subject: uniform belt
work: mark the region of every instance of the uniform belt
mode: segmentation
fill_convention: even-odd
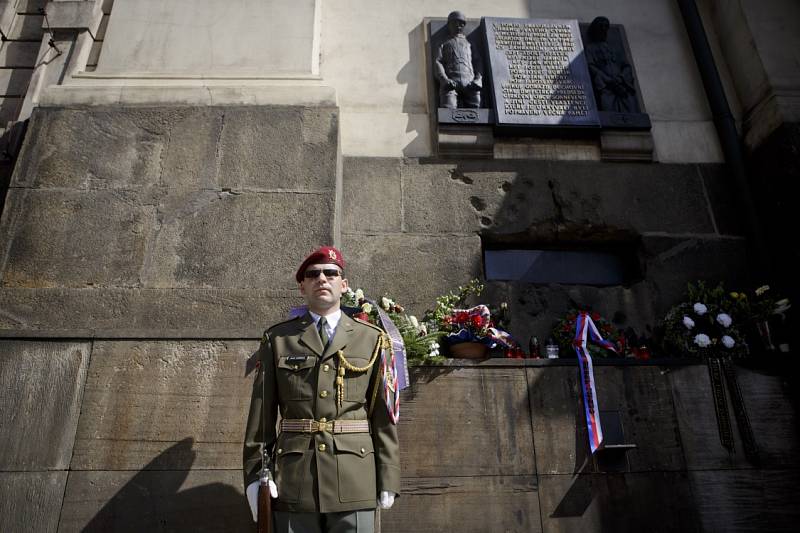
[[[280,425],[280,431],[298,433],[309,433],[326,432],[334,434],[351,433],[370,433],[369,421],[365,420],[335,420],[331,421],[323,420],[318,421],[311,419],[282,419]]]

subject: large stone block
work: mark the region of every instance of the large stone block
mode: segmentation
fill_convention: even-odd
[[[104,341],[95,343],[87,379],[71,470],[163,470],[196,468],[241,469],[241,448],[252,386],[252,375],[245,377],[246,361],[258,347],[257,342],[145,341]],[[193,439],[193,445],[181,444],[185,439]]]
[[[415,313],[421,313],[435,305],[435,298],[481,274],[481,244],[478,236],[391,234],[366,234],[344,233],[342,249],[348,263],[348,276],[352,287],[362,287],[369,296],[378,297],[389,294]]]
[[[67,469],[71,460],[91,346],[87,343],[44,342],[3,340],[0,343],[0,451],[0,471],[35,471]],[[14,529],[0,528],[9,531]]]
[[[796,469],[786,470],[726,470],[690,471],[691,487],[704,530],[734,532],[755,531],[788,532],[797,530],[797,521],[800,517],[797,501],[800,497],[800,476]]]
[[[246,288],[266,288],[287,289],[295,287],[294,272],[310,250],[333,240],[334,198],[332,194],[308,193],[251,192],[239,194],[234,192],[194,191],[163,196],[158,207],[159,226],[148,236],[148,253],[142,266],[142,284],[147,287]]]
[[[438,533],[445,531],[474,532],[508,532],[533,533],[541,531],[541,522],[538,498],[538,487],[534,476],[471,476],[467,477],[415,478],[403,477],[402,496],[389,511],[381,511],[381,533],[408,532]]]
[[[543,532],[561,533],[593,531],[617,531],[692,532],[701,531],[689,481],[685,473],[677,472],[657,472],[651,473],[606,475],[592,474],[570,475],[539,475],[539,490]]]
[[[2,231],[8,238],[2,279],[5,287],[96,287],[233,288],[294,287],[294,269],[307,252],[323,242],[332,242],[334,198],[323,194],[196,192],[171,191],[161,195],[162,190],[137,192],[112,190],[96,191],[64,191],[16,189],[9,195],[8,212]]]
[[[726,287],[730,288],[747,286],[747,246],[744,238],[736,237],[705,238],[704,236],[675,236],[649,235],[642,238],[640,255],[643,266],[643,275],[658,289],[654,296],[661,313],[666,313],[670,307],[685,299],[687,282],[699,280],[723,281]]]
[[[58,531],[66,532],[81,531],[90,532],[174,532],[178,531],[209,532],[254,531],[254,526],[241,485],[241,472],[229,470],[178,470],[158,472],[148,471],[84,472],[70,472],[64,495],[64,502]]]
[[[455,165],[422,163],[402,166],[404,212],[408,214],[404,220],[406,230],[414,232],[461,232],[480,231],[491,236],[513,235],[542,240],[597,240],[610,231],[634,232],[711,233],[715,231],[701,176],[694,165],[660,165],[607,163],[506,161],[470,162]],[[424,211],[428,216],[415,216]]]
[[[7,532],[21,533],[25,532],[48,533],[55,533],[58,529],[60,511],[67,478],[67,472],[0,472],[0,530]]]
[[[637,448],[627,453],[627,463],[631,472],[644,471],[672,471],[685,469],[667,378],[656,367],[626,367],[594,366],[599,411],[617,411],[621,423],[625,444],[636,444]],[[544,474],[566,474],[593,472],[597,469],[589,451],[587,429],[579,385],[580,375],[576,366],[563,367],[529,368],[528,375],[536,450],[537,471]]]
[[[297,289],[283,290],[248,289],[104,289],[91,288],[75,289],[49,288],[45,289],[0,289],[0,336],[8,337],[29,335],[55,337],[150,338],[259,338],[268,325],[285,320],[291,307],[303,303]]]
[[[139,284],[140,270],[145,259],[147,235],[155,229],[155,208],[151,194],[130,191],[108,190],[94,191],[13,189],[8,196],[0,235],[6,238],[3,248],[6,260],[2,267],[2,283],[4,287],[32,287],[135,286]]]
[[[734,440],[734,451],[730,452],[723,447],[720,440],[711,386],[706,365],[700,365],[673,369],[670,375],[679,429],[688,468],[694,470],[748,469],[758,466],[765,468],[798,468],[800,457],[797,414],[783,388],[781,377],[738,367],[736,372],[753,432],[759,451],[759,465],[751,464],[745,456],[740,432],[729,400],[730,419]]]
[[[400,232],[402,228],[402,189],[400,173],[401,161],[396,158],[357,158],[349,157],[343,159],[343,189],[342,226],[344,232]]]
[[[413,371],[410,389],[405,390],[402,400],[403,412],[398,430],[401,441],[401,459],[404,478],[430,477],[535,475],[536,470],[533,457],[533,441],[524,371],[520,369],[489,369],[473,368],[449,369],[426,368]]]
[[[177,115],[186,114],[185,110],[150,108],[127,110],[99,107],[78,109],[36,108],[33,113],[24,149],[21,154],[12,186],[24,187],[86,189],[125,188],[139,188],[160,183],[162,158],[168,139],[171,124]]]
[[[338,113],[336,108],[263,107],[226,109],[224,123],[218,146],[220,161],[220,186],[238,189],[325,190],[329,196],[333,197],[338,149]]]

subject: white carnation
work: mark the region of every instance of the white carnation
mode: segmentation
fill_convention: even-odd
[[[381,301],[381,305],[385,310],[389,310],[392,305],[393,302],[389,299],[385,297],[382,297]]]
[[[364,294],[363,290],[359,288],[355,292],[355,298],[358,300],[360,300],[364,298]]]
[[[689,317],[684,315],[683,320],[683,324],[686,328],[690,330],[695,326],[695,322]]]
[[[411,324],[415,329],[419,329],[419,324],[418,320],[414,315],[410,315],[409,318],[409,320]]]
[[[694,337],[694,343],[700,347],[704,348],[708,347],[711,343],[710,338],[705,334],[699,334]]]
[[[755,295],[760,296],[767,292],[771,288],[767,285],[763,285],[755,290]]]
[[[368,303],[364,303],[361,307],[362,311],[368,314],[371,313],[372,309],[372,305]]]
[[[716,321],[721,325],[726,328],[727,328],[731,325],[732,321],[731,316],[725,313],[719,313],[716,318]]]
[[[721,341],[726,348],[730,349],[734,347],[736,343],[732,337],[726,335],[721,338]]]
[[[708,310],[706,305],[703,304],[698,302],[694,304],[693,309],[696,314],[701,316],[705,314]]]

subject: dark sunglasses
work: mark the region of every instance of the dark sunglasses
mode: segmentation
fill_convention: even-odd
[[[338,277],[343,273],[337,269],[307,269],[304,273],[304,279],[315,279],[319,277],[320,273],[324,274],[325,277],[330,279]]]

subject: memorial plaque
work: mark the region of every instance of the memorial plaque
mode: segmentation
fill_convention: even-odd
[[[486,17],[485,22],[494,109],[497,126],[556,128],[600,128],[600,123],[583,49],[579,26],[577,20],[496,18]]]

